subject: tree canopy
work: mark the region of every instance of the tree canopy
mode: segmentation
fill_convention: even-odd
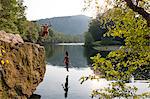
[[[149,0],[133,0],[135,1],[129,0],[104,0],[106,3],[106,5],[105,5],[107,9],[104,10],[107,10],[111,7],[109,6],[117,7],[121,7],[125,9],[124,7],[126,6],[127,7],[131,9],[135,12],[136,12],[141,15],[142,15],[142,16],[147,22],[147,24],[150,28],[150,7],[149,9],[150,4]],[[98,0],[84,0],[85,5],[85,9],[89,8],[90,5],[91,7],[94,1],[95,5],[95,6],[98,13],[99,13],[100,9],[101,11],[102,9],[99,4],[100,4],[100,1]]]
[[[38,34],[39,30],[39,26],[36,24],[27,20],[25,16],[25,8],[26,8],[23,4],[23,0],[0,0],[0,30],[3,30],[9,33],[16,33],[21,35],[25,40],[34,42],[35,41],[37,40],[37,37],[39,33]],[[31,38],[35,38],[30,40],[29,40],[28,37]]]
[[[149,20],[150,18],[149,9],[146,8],[150,5],[149,1],[145,0],[136,0],[136,2],[132,2],[131,0],[116,0],[114,6],[116,6],[105,13],[101,16],[106,22],[113,21],[115,25],[111,26],[108,26],[108,32],[104,35],[111,36],[125,38],[125,45],[123,46],[119,49],[115,51],[110,52],[106,58],[101,57],[100,53],[90,59],[94,60],[93,61],[93,66],[94,70],[98,70],[104,75],[99,75],[100,77],[104,77],[108,80],[116,80],[116,82],[115,83],[111,83],[111,89],[110,87],[103,89],[93,91],[93,96],[103,97],[107,98],[122,97],[137,97],[136,93],[137,89],[138,88],[135,88],[127,87],[125,83],[128,82],[132,75],[137,79],[150,79],[150,40],[149,42],[150,36],[150,27]],[[90,75],[88,78],[92,78]],[[91,0],[94,1],[99,1],[97,0]],[[86,79],[81,79],[84,80]]]

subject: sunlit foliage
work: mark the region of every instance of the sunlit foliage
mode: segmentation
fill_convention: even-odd
[[[127,7],[131,9],[135,12],[136,12],[141,15],[142,15],[142,16],[147,22],[147,24],[150,28],[150,1],[148,0],[84,0],[85,7],[84,10],[86,10],[90,8],[94,5],[95,8],[96,6],[96,9],[94,10],[98,10],[94,12],[96,12],[96,14],[100,14],[105,12],[110,9],[114,7],[118,7],[121,8],[126,9],[126,7]],[[101,4],[102,3],[104,4]]]
[[[92,95],[96,97],[100,97],[100,98],[104,97],[110,99],[108,98],[119,97],[125,97],[123,98],[129,97],[133,97],[131,98],[137,97],[136,92],[137,88],[126,87],[126,82],[128,82],[132,75],[137,79],[150,79],[150,35],[149,18],[145,18],[143,14],[133,8],[129,5],[124,3],[119,2],[115,4],[118,5],[112,9],[111,9],[101,16],[105,21],[106,22],[113,21],[114,25],[112,26],[108,26],[109,32],[108,32],[103,36],[109,36],[125,38],[125,45],[123,46],[118,50],[110,52],[106,58],[101,57],[100,53],[90,59],[94,60],[93,61],[93,69],[95,70],[99,70],[101,73],[100,77],[104,77],[108,80],[115,80],[116,82],[111,84],[110,87],[102,89],[94,90]],[[149,92],[146,94],[142,94],[141,96],[145,95],[147,98],[149,94]],[[139,10],[144,8],[147,11],[144,6],[142,6],[143,8],[139,8]],[[121,0],[126,2],[128,1],[126,0]],[[120,7],[121,4],[125,6]],[[140,5],[135,5],[136,7]],[[118,87],[116,90],[116,86]]]
[[[149,44],[150,42],[148,38],[147,37],[150,33],[149,27],[147,27],[146,22],[141,16],[137,17],[135,17],[136,15],[137,14],[128,9],[127,12],[123,12],[121,9],[117,8],[113,11],[112,9],[110,13],[114,15],[109,15],[109,13],[107,17],[109,20],[109,18],[116,24],[112,27],[111,25],[109,32],[106,35],[116,36],[125,38],[125,46],[122,46],[122,48],[116,51],[111,52],[104,61],[99,61],[100,62],[100,63],[96,63],[99,60],[95,60],[96,59],[102,59],[100,58],[93,58],[94,60],[94,65],[95,64],[102,64],[106,68],[105,73],[108,71],[111,73],[110,71],[110,67],[112,70],[118,71],[118,73],[116,71],[114,74],[119,74],[117,73],[121,74],[121,70],[126,79],[129,77],[126,77],[127,76],[131,77],[130,76],[135,70],[139,68],[141,69],[145,67],[148,68],[150,64],[150,48]],[[127,72],[126,76],[124,75],[125,71],[127,71]],[[112,75],[112,74],[108,75],[110,73],[107,73],[108,76]],[[122,80],[122,75],[120,75],[120,76]],[[100,57],[99,55],[96,57]],[[125,69],[125,70],[123,69],[124,67]],[[109,17],[110,16],[112,17]],[[108,61],[110,62],[107,62]],[[110,64],[107,64],[108,63]],[[117,76],[118,78],[118,75]]]

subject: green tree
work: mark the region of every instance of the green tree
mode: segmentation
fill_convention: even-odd
[[[8,1],[4,0],[1,0],[0,3],[1,7],[0,12],[0,22],[1,26],[0,24],[0,29],[2,29],[6,31],[6,32],[10,32],[15,33],[13,32],[18,32],[18,30],[14,22],[17,21],[17,14],[16,16],[17,12],[17,9],[16,11],[17,7],[16,8],[17,3],[16,0],[6,0]]]
[[[23,4],[23,0],[0,0],[0,30],[3,30],[9,33],[17,33],[21,35],[26,41],[32,41],[32,42],[36,41],[39,35],[38,36],[39,29],[40,27],[35,23],[28,21],[25,16],[25,8],[26,8]]]
[[[111,20],[104,20],[105,18],[99,15],[97,15],[96,19],[92,19],[92,20],[89,25],[88,33],[87,34],[89,35],[85,36],[85,40],[86,38],[85,43],[86,44],[93,44],[93,46],[98,45],[119,45],[123,44],[124,41],[123,38],[110,36],[105,36],[104,38],[104,35],[107,31],[108,33],[108,26],[111,27],[115,25],[113,21]],[[90,37],[88,36],[92,36],[92,40],[93,38],[92,42],[91,39],[87,38],[86,37]],[[108,11],[104,14],[109,13],[109,11]]]
[[[91,34],[92,33],[86,32],[84,34],[85,42],[84,40],[86,46],[87,45],[92,45],[92,42],[94,42],[94,40]]]
[[[24,32],[26,33],[22,34],[23,39],[26,41],[32,42],[36,43],[39,37],[40,31],[41,33],[40,26],[39,25],[33,22],[27,21],[26,20],[26,25],[24,21],[24,24],[27,26],[23,27],[27,29],[22,29],[26,31]]]
[[[95,42],[96,41],[102,40],[100,39],[102,38],[104,33],[106,33],[106,31],[107,31],[103,22],[100,22],[100,19],[97,17],[98,18],[94,19],[90,22],[88,32],[90,32]]]
[[[93,91],[93,96],[103,97],[107,98],[120,97],[134,97],[138,96],[135,93],[137,89],[133,88],[133,94],[127,91],[124,90],[128,90],[132,89],[132,88],[126,87],[125,86],[125,82],[127,82],[131,76],[132,75],[133,75],[138,79],[149,79],[150,72],[150,48],[149,44],[150,44],[149,38],[150,38],[149,16],[146,19],[145,15],[149,15],[146,9],[145,10],[143,6],[139,7],[138,6],[140,5],[132,5],[134,3],[132,2],[127,2],[131,0],[121,0],[126,2],[126,4],[122,3],[117,4],[117,6],[122,5],[124,6],[119,7],[114,7],[116,8],[110,10],[109,13],[103,14],[103,19],[107,20],[111,20],[116,24],[112,27],[108,27],[110,32],[106,33],[107,36],[111,36],[125,38],[125,44],[121,49],[114,51],[110,52],[106,58],[101,57],[101,55],[97,53],[97,56],[92,57],[94,70],[99,70],[103,75],[100,76],[104,77],[109,80],[116,80],[115,84],[111,84],[112,88],[107,88],[99,90]],[[145,11],[138,12],[143,9]],[[120,88],[116,89],[116,85]],[[135,10],[136,7],[139,10]],[[105,93],[101,92],[105,90]],[[138,4],[140,1],[137,1]],[[141,2],[145,1],[143,0],[141,1]],[[84,81],[84,77],[82,80]],[[130,7],[133,6],[134,8]]]
[[[134,0],[136,1],[128,0],[114,0],[112,3],[112,0],[105,0],[107,9],[104,10],[108,10],[110,7],[111,6],[118,7],[122,7],[126,6],[135,12],[136,12],[142,16],[147,22],[147,26],[150,27],[150,13],[149,15],[150,11],[149,6],[150,6],[150,2],[147,0]],[[99,14],[99,12],[102,8],[99,6],[100,2],[99,0],[84,0],[85,6],[84,10],[86,10],[91,7],[94,1],[96,9],[97,10],[97,14]]]

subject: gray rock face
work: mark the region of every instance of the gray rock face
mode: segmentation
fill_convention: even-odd
[[[24,43],[24,42],[20,35],[19,34],[15,34],[7,33],[4,31],[0,31],[0,40],[8,43],[15,43],[13,44],[20,43]]]
[[[0,32],[0,47],[1,45],[0,50],[6,50],[6,54],[1,51],[0,52],[1,54],[2,52],[2,56],[0,56],[0,61],[2,60],[4,60],[5,63],[1,64],[3,63],[0,62],[0,99],[26,99],[30,97],[36,89],[36,88],[39,84],[39,83],[43,81],[44,76],[46,68],[45,59],[45,48],[37,44],[23,42],[22,38],[18,35],[7,34],[7,32],[5,36],[5,32],[3,30],[3,36]],[[7,60],[10,62],[5,62]]]

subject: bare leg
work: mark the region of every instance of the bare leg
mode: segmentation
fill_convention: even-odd
[[[69,68],[68,65],[70,64],[66,63],[66,69],[69,73]]]

